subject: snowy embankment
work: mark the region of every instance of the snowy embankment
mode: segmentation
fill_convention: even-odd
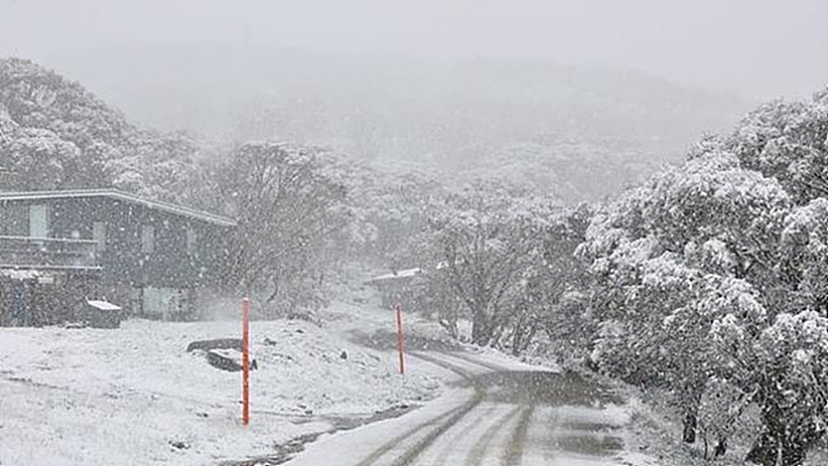
[[[218,370],[207,364],[204,354],[185,352],[190,341],[239,336],[238,322],[177,323],[129,321],[117,330],[47,328],[41,329],[0,328],[0,464],[96,465],[101,464],[217,464],[223,461],[271,454],[276,444],[301,434],[328,430],[336,418],[366,416],[397,406],[419,403],[436,394],[437,380],[426,374],[397,375],[393,354],[356,345],[342,332],[301,321],[251,322],[253,356],[259,368],[251,373],[251,426],[245,427],[239,422],[241,374]]]

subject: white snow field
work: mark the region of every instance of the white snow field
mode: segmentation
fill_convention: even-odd
[[[304,433],[324,431],[331,427],[327,419],[345,416],[366,416],[398,405],[420,404],[438,392],[439,380],[424,371],[412,371],[404,377],[397,374],[395,354],[372,350],[352,343],[338,330],[321,328],[309,322],[283,320],[251,323],[252,354],[259,366],[251,375],[251,426],[240,425],[241,374],[212,368],[202,353],[186,353],[187,344],[200,339],[239,337],[239,322],[174,323],[133,320],[114,330],[47,328],[0,328],[0,462],[3,466],[44,464],[55,465],[148,464],[206,465],[272,454],[276,444]]]
[[[364,419],[378,412],[404,406],[422,407],[398,419],[389,419],[347,431],[322,435],[289,464],[304,465],[351,464],[365,459],[412,428],[442,418],[475,396],[471,386],[456,384],[460,379],[446,364],[468,374],[485,374],[493,371],[550,371],[550,367],[528,365],[490,349],[465,346],[464,351],[448,340],[439,325],[419,318],[411,311],[404,316],[408,350],[405,377],[397,373],[393,312],[379,308],[370,292],[349,302],[338,302],[316,315],[323,326],[301,320],[251,321],[252,356],[259,368],[251,373],[251,426],[241,425],[241,373],[223,371],[209,365],[203,352],[186,353],[191,341],[239,337],[241,325],[236,321],[170,323],[130,319],[120,329],[0,328],[0,465],[101,465],[101,464],[220,466],[275,455],[277,446],[304,434],[328,432],[343,419]],[[421,460],[457,449],[454,441],[466,441],[468,449],[474,448],[473,437],[456,438],[456,432],[436,442]],[[461,424],[471,429],[479,416],[506,406],[484,402]],[[530,425],[527,439],[545,434],[535,432],[549,413],[539,406]],[[625,409],[596,412],[614,423],[626,424],[629,415]],[[546,461],[528,450],[525,460]],[[624,464],[647,464],[627,456]],[[394,446],[399,450],[418,437]],[[573,410],[554,410],[556,417]],[[388,450],[380,461],[397,450]]]

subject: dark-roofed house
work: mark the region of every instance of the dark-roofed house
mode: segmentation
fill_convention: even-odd
[[[192,317],[199,290],[209,289],[217,283],[223,241],[235,224],[232,219],[168,203],[148,200],[115,190],[80,190],[0,193],[0,283],[0,325],[39,324],[71,319],[76,304],[39,302],[49,300],[44,296],[60,296],[77,301],[104,298],[136,315],[156,318],[179,319]]]

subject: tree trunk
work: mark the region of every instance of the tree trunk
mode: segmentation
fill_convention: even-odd
[[[452,338],[456,340],[459,338],[458,317],[458,310],[454,304],[444,304],[441,311],[440,311],[438,320],[441,326],[446,329]]]
[[[806,458],[808,450],[824,435],[824,431],[811,424],[802,425],[791,427],[783,423],[774,422],[769,428],[766,424],[765,429],[749,451],[745,459],[745,461],[765,466],[799,466],[803,464]]]
[[[765,466],[775,466],[778,449],[778,444],[777,435],[765,429],[760,436],[755,442],[751,449],[746,456],[745,461]]]
[[[698,424],[698,413],[702,395],[705,387],[705,383],[690,383],[684,387],[681,400],[682,410],[684,415],[683,422],[683,441],[690,444],[695,443]]]
[[[717,457],[724,456],[727,451],[727,439],[724,437],[719,437],[717,444],[714,450],[714,458]]]
[[[521,317],[515,325],[513,332],[511,346],[511,352],[513,356],[519,356],[522,350],[523,339],[524,333],[524,319]]]
[[[485,346],[489,344],[491,340],[493,331],[490,318],[483,312],[478,311],[473,313],[472,332],[472,342],[477,345],[481,346]]]
[[[697,414],[694,412],[687,412],[683,420],[683,441],[686,443],[694,443],[696,439],[697,419]]]
[[[439,319],[438,322],[442,328],[443,328],[448,332],[452,339],[457,340],[459,336],[459,332],[456,320],[445,318],[443,319]]]

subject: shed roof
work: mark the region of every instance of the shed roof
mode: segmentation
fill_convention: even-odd
[[[87,303],[91,306],[99,310],[106,311],[121,311],[122,309],[121,307],[103,300],[87,300]]]
[[[388,281],[392,281],[400,279],[407,279],[412,278],[423,271],[419,268],[413,268],[411,269],[402,270],[374,277],[367,281],[367,283],[376,283]]]
[[[236,226],[236,221],[230,218],[170,203],[145,199],[128,193],[113,189],[80,189],[76,190],[42,191],[18,192],[0,192],[0,201],[36,200],[55,199],[103,197],[122,201],[142,206],[223,226]]]

